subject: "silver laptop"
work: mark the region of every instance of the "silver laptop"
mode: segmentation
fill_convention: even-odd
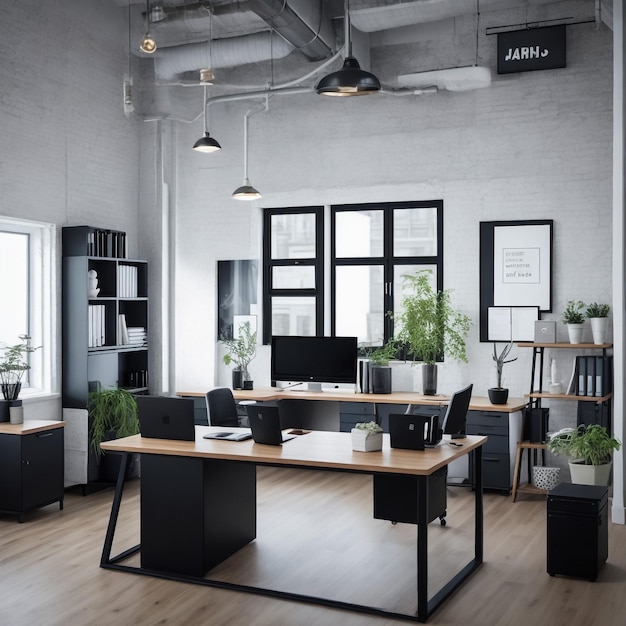
[[[274,445],[280,445],[284,442],[295,438],[295,436],[284,436],[282,433],[278,407],[253,404],[246,407],[249,423],[255,443]]]

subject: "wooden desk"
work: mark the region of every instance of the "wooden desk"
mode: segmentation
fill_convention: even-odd
[[[282,446],[256,445],[252,440],[237,442],[202,439],[204,433],[221,429],[214,427],[196,427],[196,440],[192,442],[149,439],[138,435],[101,444],[104,450],[122,452],[122,459],[101,560],[101,567],[131,572],[313,603],[371,614],[408,618],[423,622],[483,561],[482,447],[488,438],[471,435],[462,441],[462,448],[446,444],[420,452],[392,449],[385,434],[381,452],[364,453],[352,451],[350,434],[315,431],[299,437]],[[417,507],[417,614],[409,615],[367,606],[268,589],[235,584],[203,577],[206,572],[256,537],[256,465],[378,474],[415,476],[418,482]],[[427,518],[428,476],[458,458],[471,452],[476,480],[474,558],[454,575],[432,598],[428,598],[428,523]],[[123,493],[125,471],[132,453],[141,454],[142,474],[141,517],[142,543],[116,556],[111,556],[116,523]],[[142,559],[140,567],[125,565],[121,561],[140,551]],[[214,506],[218,496],[220,507]]]

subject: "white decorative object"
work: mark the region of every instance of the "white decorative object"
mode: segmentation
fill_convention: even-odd
[[[88,271],[88,298],[94,298],[98,296],[100,290],[98,287],[98,279],[97,272],[92,269]]]
[[[605,343],[608,325],[608,317],[600,317],[598,318],[589,318],[590,322],[593,339],[593,344],[599,345]]]
[[[550,394],[561,394],[561,383],[557,379],[557,372],[556,361],[553,357],[551,360],[551,373],[550,390]]]
[[[548,491],[555,487],[559,482],[560,467],[533,466],[533,485],[540,489],[544,489]]]
[[[10,423],[13,424],[22,424],[24,420],[23,413],[23,407],[20,400],[18,405],[9,405]]]
[[[373,421],[367,423],[358,423],[355,428],[351,428],[352,445],[352,449],[356,451],[361,451],[368,452],[382,450],[382,428]]]

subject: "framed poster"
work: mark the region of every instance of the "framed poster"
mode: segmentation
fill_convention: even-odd
[[[529,220],[531,221],[480,222],[480,341],[493,341],[489,337],[489,307],[538,307],[540,311],[550,312],[552,308],[552,256],[553,220]]]

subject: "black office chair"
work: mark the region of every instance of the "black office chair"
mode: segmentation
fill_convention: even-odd
[[[214,426],[239,426],[240,422],[236,403],[232,391],[228,388],[216,388],[206,392],[206,404],[207,408],[208,424]]]

